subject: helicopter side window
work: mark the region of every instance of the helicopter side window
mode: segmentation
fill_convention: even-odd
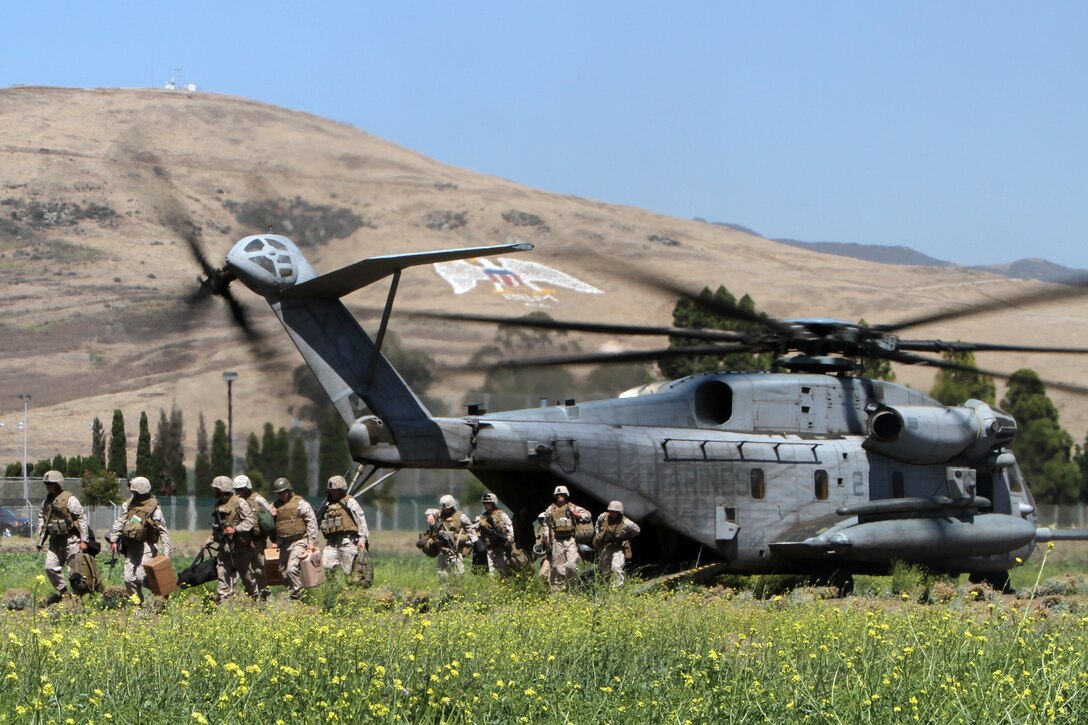
[[[814,492],[817,500],[827,500],[829,495],[829,479],[827,470],[818,469],[814,473]]]
[[[765,498],[766,492],[766,483],[763,469],[757,468],[753,468],[750,472],[750,491],[753,499],[761,500]]]
[[[904,491],[904,480],[902,472],[897,471],[892,473],[892,498],[903,498],[905,494]]]

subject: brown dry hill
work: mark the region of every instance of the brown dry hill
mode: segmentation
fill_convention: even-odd
[[[729,228],[542,191],[436,162],[342,123],[235,97],[154,90],[15,87],[0,90],[0,264],[4,288],[0,374],[0,460],[15,460],[22,454],[13,422],[21,416],[19,392],[33,393],[30,458],[89,452],[89,422],[98,415],[107,426],[113,408],[124,409],[132,445],[140,409],[153,418],[176,399],[186,416],[190,447],[200,410],[210,419],[225,417],[224,370],[237,369],[235,425],[241,436],[268,420],[286,426],[294,404],[287,370],[301,361],[261,302],[238,284],[233,288],[282,350],[273,373],[260,373],[217,302],[198,315],[181,301],[195,286],[196,267],[184,243],[161,222],[177,208],[196,223],[211,261],[218,262],[236,239],[271,224],[297,241],[319,271],[330,270],[366,256],[497,243],[516,238],[534,242],[537,250],[521,257],[563,271],[605,292],[593,296],[558,287],[547,311],[556,317],[667,324],[674,300],[630,283],[617,261],[663,273],[696,289],[724,284],[737,294],[750,293],[760,307],[779,317],[821,316],[881,323],[950,306],[992,299],[995,313],[914,331],[918,336],[1088,346],[1088,302],[1008,310],[1001,300],[1030,284],[961,269],[883,265],[800,250]],[[398,300],[404,309],[453,309],[515,316],[527,310],[484,285],[458,296],[431,268],[417,268],[404,275]],[[442,362],[460,362],[494,335],[491,329],[401,319],[395,327],[408,346],[425,348]],[[1007,371],[1030,365],[1048,378],[1078,382],[1083,364],[1069,356],[991,355],[983,363]],[[1055,393],[1066,426],[1080,439],[1088,423],[1085,400]],[[352,308],[374,307],[384,301],[384,286],[347,299]],[[928,389],[932,371],[898,368],[899,380]],[[454,400],[466,380],[450,378],[431,391]],[[639,340],[609,344],[648,345]],[[602,342],[586,339],[584,350]]]

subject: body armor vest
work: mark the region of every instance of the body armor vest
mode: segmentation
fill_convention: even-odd
[[[154,543],[158,540],[158,531],[153,522],[152,517],[158,505],[156,498],[151,497],[133,506],[131,498],[126,514],[127,518],[121,532],[122,537],[138,543],[145,542]]]
[[[55,498],[44,500],[42,509],[45,528],[49,536],[67,536],[75,533],[75,521],[67,507],[69,500],[73,495],[68,491],[61,491]]]
[[[214,509],[220,514],[220,521],[223,527],[236,527],[241,520],[239,501],[238,495],[232,495],[228,500]]]
[[[275,516],[277,537],[286,539],[300,536],[305,534],[307,529],[305,521],[299,511],[299,504],[301,497],[293,494],[288,502],[277,507],[277,512]]]
[[[342,499],[342,501],[329,503],[319,524],[320,531],[327,536],[342,533],[357,533],[359,529],[358,524]]]
[[[546,523],[557,537],[565,538],[574,534],[576,522],[573,509],[570,505],[558,506],[552,504],[549,508],[546,517]]]

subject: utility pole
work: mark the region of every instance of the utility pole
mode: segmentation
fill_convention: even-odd
[[[31,400],[31,394],[27,393],[18,395],[24,404],[23,429],[23,467],[22,465],[23,481],[24,500],[29,506],[29,494],[27,462],[28,456],[28,411]]]
[[[238,373],[234,371],[227,371],[222,374],[224,380],[227,384],[228,425],[228,449],[230,460],[232,479],[235,474],[235,458],[233,452],[232,404],[232,382],[238,378]]]

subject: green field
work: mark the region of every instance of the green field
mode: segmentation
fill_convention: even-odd
[[[376,584],[369,590],[344,589],[337,580],[312,591],[303,606],[277,598],[260,607],[241,600],[214,607],[203,590],[172,597],[166,606],[104,608],[99,598],[0,613],[0,722],[113,723],[181,722],[600,723],[709,723],[766,721],[865,722],[1081,722],[1088,703],[1088,608],[1082,551],[1053,552],[1041,574],[1037,560],[1015,572],[1020,596],[1003,596],[959,582],[931,580],[906,567],[891,577],[858,579],[859,596],[827,600],[825,590],[803,588],[759,598],[754,593],[775,587],[686,587],[636,596],[631,586],[617,592],[594,586],[570,594],[548,595],[537,582],[500,582],[471,574],[443,588],[429,559],[416,555],[404,535],[376,539]],[[42,556],[8,550],[0,553],[0,586],[29,588],[40,599],[47,587],[38,581]]]

